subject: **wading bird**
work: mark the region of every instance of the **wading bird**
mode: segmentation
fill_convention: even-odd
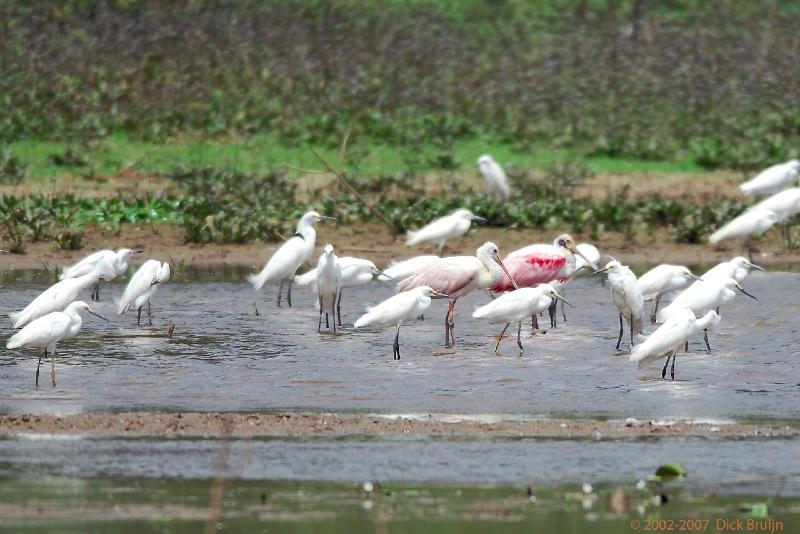
[[[171,268],[169,263],[151,259],[145,262],[134,274],[118,304],[117,313],[121,315],[131,309],[137,309],[137,326],[139,326],[143,306],[147,305],[148,324],[152,327],[152,314],[150,301],[155,294],[159,286],[168,281],[171,275]]]
[[[753,206],[750,210],[768,210],[772,211],[780,218],[784,220],[782,227],[782,231],[784,242],[788,245],[790,241],[789,229],[790,219],[800,212],[800,186],[782,191],[771,196]]]
[[[336,314],[339,326],[342,327],[341,318],[341,305],[343,289],[361,286],[369,283],[377,276],[381,276],[382,272],[375,265],[372,261],[364,259],[351,257],[337,257],[337,262],[341,270],[341,280],[339,294],[336,304]],[[301,275],[294,276],[294,280],[297,285],[304,286],[310,286],[315,293],[317,293],[317,267]]]
[[[740,284],[733,278],[704,278],[703,281],[698,281],[678,295],[669,305],[657,313],[657,322],[664,323],[671,317],[682,310],[689,309],[694,313],[695,317],[701,316],[725,303],[732,301],[736,295],[736,290],[756,300],[756,297],[744,290]],[[704,333],[704,340],[708,350],[711,350],[707,332]]]
[[[757,270],[764,271],[763,268],[753,263],[743,256],[738,256],[726,262],[722,262],[705,272],[701,278],[704,280],[708,280],[720,278],[732,278],[740,283],[749,275],[752,270]]]
[[[522,321],[548,308],[553,300],[562,300],[571,306],[550,284],[542,284],[534,288],[521,288],[503,294],[491,302],[479,308],[473,313],[473,317],[479,319],[486,319],[493,323],[506,323],[498,338],[493,352],[497,353],[501,341],[506,331],[513,322],[518,322],[517,345],[522,353],[524,349],[520,339],[521,333]]]
[[[466,256],[446,257],[432,263],[419,273],[404,280],[398,284],[398,291],[406,291],[412,288],[422,286],[430,286],[440,293],[449,295],[450,301],[445,319],[445,347],[454,346],[456,342],[454,334],[454,308],[458,299],[478,288],[489,288],[496,284],[507,270],[499,256],[499,250],[494,243],[488,242],[477,249],[475,256]]]
[[[399,342],[399,331],[404,322],[424,314],[431,303],[431,299],[442,298],[450,298],[445,294],[441,293],[428,286],[418,286],[393,296],[377,305],[368,309],[366,313],[355,322],[354,328],[358,329],[363,327],[393,325],[397,328],[393,346],[393,359],[400,360]]]
[[[557,290],[576,272],[576,256],[581,258],[594,269],[594,262],[587,258],[576,245],[572,237],[567,234],[562,234],[555,239],[552,245],[544,244],[534,244],[509,253],[503,260],[510,274],[502,277],[491,289],[494,293],[509,291],[515,288],[511,281],[511,277],[520,287],[532,287],[542,283],[559,282]],[[555,300],[550,310],[551,325],[555,323]],[[534,332],[538,324],[537,318],[534,314],[531,319]]]
[[[447,240],[456,237],[463,235],[470,229],[472,221],[486,222],[486,219],[475,215],[468,209],[459,209],[453,213],[435,220],[417,231],[408,230],[406,245],[410,246],[423,243],[438,245],[438,254],[441,255],[443,251]]]
[[[74,301],[67,305],[64,311],[57,311],[49,313],[34,320],[10,338],[5,346],[10,349],[25,347],[42,348],[43,352],[39,357],[35,377],[35,383],[38,387],[39,375],[39,368],[43,357],[47,357],[49,351],[51,359],[51,377],[52,385],[56,387],[56,375],[55,368],[56,346],[58,342],[71,338],[78,334],[82,325],[82,319],[79,312],[85,311],[107,321],[107,319],[96,313],[83,301]]]
[[[603,269],[595,271],[596,274],[607,273],[609,284],[612,290],[612,297],[619,311],[619,335],[616,349],[619,349],[623,333],[623,317],[628,321],[632,348],[634,343],[634,334],[642,334],[644,307],[644,299],[635,274],[626,266],[621,265],[617,260],[611,260]]]
[[[666,356],[666,361],[662,371],[662,379],[666,377],[667,366],[672,358],[671,377],[674,381],[675,374],[675,361],[677,352],[688,343],[688,338],[703,331],[707,332],[713,325],[719,324],[720,316],[713,310],[709,311],[698,320],[695,315],[690,309],[683,309],[674,314],[642,343],[633,348],[629,360],[638,363],[639,368],[651,362]]]
[[[74,265],[65,269],[58,278],[62,280],[79,277],[92,272],[94,268],[99,262],[104,261],[108,263],[112,268],[114,272],[114,276],[107,277],[103,280],[108,281],[117,276],[124,275],[128,268],[128,263],[132,255],[141,253],[141,250],[134,250],[123,248],[115,252],[111,250],[104,250],[96,252],[82,259]],[[99,283],[95,284],[90,298],[95,301],[99,301]]]
[[[438,256],[434,255],[422,255],[398,262],[393,262],[388,268],[383,270],[382,274],[377,278],[382,281],[391,281],[398,282],[402,280],[418,273],[435,261],[442,259]]]
[[[506,174],[503,169],[490,155],[487,154],[482,156],[477,160],[476,164],[486,183],[486,189],[488,193],[496,195],[503,200],[507,200],[510,196],[510,188]]]
[[[796,160],[791,160],[785,163],[774,165],[766,169],[750,180],[740,185],[740,190],[746,194],[766,194],[774,192],[788,186],[794,185],[800,172],[800,161]]]
[[[581,254],[575,256],[575,266],[574,271],[566,278],[553,280],[550,282],[551,286],[559,292],[563,291],[569,281],[583,272],[587,272],[591,275],[601,256],[599,251],[594,245],[587,243],[580,243],[575,247]],[[554,300],[548,310],[552,329],[557,327],[556,300]],[[561,299],[561,311],[563,319],[566,323],[565,300]]]
[[[333,315],[333,331],[336,332],[336,303],[341,287],[342,271],[336,256],[332,245],[329,244],[325,246],[324,251],[318,261],[316,271],[316,286],[318,295],[319,307],[319,313],[318,332],[321,331],[322,316],[324,312],[325,318],[326,328],[330,328],[329,319],[329,314]]]
[[[42,293],[20,312],[11,313],[10,317],[14,324],[18,328],[32,321],[49,313],[63,310],[76,299],[80,292],[102,281],[113,278],[115,274],[114,268],[105,261],[99,261],[89,273],[77,277],[63,280],[53,285]]]
[[[321,221],[335,221],[335,218],[320,215],[315,211],[309,211],[302,216],[297,225],[296,233],[289,239],[273,254],[259,274],[249,275],[248,280],[257,291],[266,284],[280,279],[280,284],[277,304],[280,308],[282,290],[285,281],[289,282],[287,297],[288,305],[291,306],[291,291],[293,277],[300,266],[310,258],[315,245],[316,234],[313,225]]]
[[[745,212],[726,224],[721,228],[713,233],[709,238],[710,243],[715,244],[725,239],[740,238],[745,238],[745,246],[752,261],[752,237],[764,233],[781,219],[774,211],[762,209],[754,209]]]
[[[686,288],[694,281],[701,280],[701,278],[693,274],[687,267],[667,264],[661,264],[648,271],[638,278],[638,283],[645,302],[654,300],[654,304],[650,318],[652,323],[656,323],[656,315],[661,297],[669,292]]]

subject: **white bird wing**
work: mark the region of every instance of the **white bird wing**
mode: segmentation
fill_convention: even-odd
[[[316,267],[301,275],[295,275],[293,280],[295,284],[303,287],[310,286],[314,289],[316,289],[317,268]]]
[[[466,233],[470,225],[470,221],[450,215],[435,220],[417,231],[408,231],[406,245],[414,245],[426,242],[436,243],[449,238]]]
[[[116,258],[116,254],[110,250],[103,250],[94,253],[82,259],[74,265],[64,269],[59,278],[62,280],[66,279],[73,278],[91,273],[97,263],[105,258],[109,263],[113,264]]]
[[[307,243],[305,239],[299,236],[293,236],[282,245],[270,258],[263,269],[258,274],[249,276],[248,279],[256,290],[260,289],[265,284],[269,282],[281,279],[293,274],[309,257],[313,249],[313,243]]]
[[[780,192],[762,201],[748,209],[748,211],[764,210],[768,210],[772,211],[782,218],[788,218],[800,212],[800,188],[794,187]]]
[[[378,325],[395,324],[401,320],[406,318],[415,310],[418,297],[414,291],[407,291],[393,296],[374,306],[368,309],[366,313],[355,322],[354,327],[358,328],[373,325]]]
[[[28,305],[22,311],[9,314],[13,322],[15,327],[20,327],[31,321],[51,312],[63,310],[69,304],[74,301],[81,288],[80,279],[74,278],[69,278],[61,281],[50,287],[37,297]]]
[[[526,287],[505,293],[483,306],[475,310],[472,318],[486,319],[493,321],[511,322],[533,314],[538,312],[537,305],[543,294],[541,286],[534,288],[530,288]],[[546,299],[548,304],[551,299]]]
[[[777,164],[766,169],[750,180],[740,185],[740,190],[748,194],[753,194],[768,193],[790,184],[795,180],[789,168],[786,164]]]
[[[122,297],[119,302],[117,311],[120,315],[131,308],[135,303],[136,299],[148,292],[151,288],[152,284],[156,279],[161,268],[161,262],[154,260],[148,260],[140,267],[132,277],[125,290]]]
[[[25,346],[45,346],[64,338],[69,333],[70,318],[64,312],[52,312],[32,321],[21,330],[9,339],[7,343],[7,348],[15,348]]]
[[[766,210],[752,210],[744,213],[734,219],[712,234],[709,238],[709,242],[713,244],[725,239],[740,237],[763,233],[773,225],[775,221],[769,221],[765,218],[770,212]]]
[[[681,312],[672,316],[643,342],[632,349],[629,360],[637,363],[640,368],[660,358],[684,342],[693,333],[692,324],[695,315],[689,310],[681,310]]]

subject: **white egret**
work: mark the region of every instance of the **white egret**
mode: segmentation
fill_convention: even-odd
[[[645,302],[654,300],[654,306],[650,317],[653,324],[656,320],[656,315],[661,297],[669,292],[685,288],[692,283],[693,280],[701,280],[701,278],[693,274],[687,267],[667,264],[661,264],[648,271],[638,278],[638,283]]]
[[[693,312],[687,308],[677,312],[666,321],[642,343],[633,347],[629,360],[638,363],[639,368],[666,355],[667,359],[662,371],[662,379],[666,377],[667,366],[672,358],[671,377],[674,381],[675,362],[677,351],[685,345],[690,337],[708,329],[720,322],[720,316],[713,310],[709,311],[698,320]]]
[[[404,322],[424,314],[431,303],[431,299],[440,298],[449,298],[449,296],[441,293],[428,286],[418,286],[390,297],[376,306],[368,308],[366,313],[353,324],[355,329],[371,326],[395,325],[396,331],[393,347],[393,359],[400,360],[399,342],[399,331]]]
[[[534,288],[521,288],[503,294],[491,302],[479,308],[473,313],[473,317],[479,319],[486,319],[493,323],[506,323],[498,339],[493,352],[497,353],[502,338],[506,331],[513,322],[518,322],[517,344],[521,352],[524,350],[520,339],[521,333],[522,321],[548,308],[554,300],[565,300],[550,284],[542,284]]]
[[[758,203],[750,209],[755,210],[769,210],[775,212],[777,216],[785,220],[782,226],[782,231],[784,240],[787,244],[790,242],[789,227],[789,220],[800,212],[800,187],[796,187],[784,190],[769,197]]]
[[[319,314],[318,333],[321,329],[322,314],[325,313],[326,328],[330,328],[329,321],[329,314],[333,314],[333,329],[336,333],[336,309],[335,307],[341,286],[341,278],[342,280],[341,268],[334,253],[333,246],[329,244],[324,247],[324,252],[319,258],[316,270],[316,286],[318,295],[319,307]]]
[[[47,357],[49,351],[51,359],[51,377],[52,385],[56,386],[55,360],[57,343],[77,335],[82,325],[82,319],[79,312],[85,311],[107,321],[107,319],[96,313],[84,301],[75,301],[68,304],[64,310],[52,312],[35,319],[9,339],[5,345],[10,349],[25,347],[32,347],[45,349],[39,357],[35,378],[35,383],[38,387],[39,373],[39,368],[43,357]]]
[[[486,188],[488,193],[496,195],[503,200],[507,200],[510,196],[510,189],[508,179],[504,170],[490,155],[486,154],[480,157],[476,163],[482,176],[486,182]]]
[[[704,281],[719,278],[732,278],[740,283],[749,275],[752,270],[757,270],[764,271],[763,268],[753,263],[743,256],[738,256],[726,262],[722,262],[705,272],[701,277]]]
[[[612,297],[619,311],[620,330],[616,349],[619,349],[623,333],[623,316],[629,325],[631,344],[632,347],[634,342],[634,334],[642,334],[644,309],[644,300],[635,275],[627,266],[623,266],[617,260],[612,260],[602,269],[594,273],[607,273],[612,292]]]
[[[143,252],[140,250],[134,250],[123,248],[115,252],[112,250],[104,250],[96,252],[82,259],[74,265],[64,269],[58,278],[62,280],[74,278],[90,273],[100,261],[105,261],[113,268],[114,276],[107,277],[103,280],[109,281],[115,277],[125,274],[128,268],[128,263],[132,255]],[[94,286],[91,298],[92,300],[99,301],[99,283]]]
[[[756,300],[756,297],[749,293],[733,278],[716,278],[716,277],[697,282],[679,294],[669,305],[658,312],[656,320],[660,323],[664,323],[673,315],[681,310],[690,309],[696,316],[702,316],[710,310],[718,307],[722,304],[732,301],[736,295],[736,290]],[[711,350],[706,331],[704,338],[707,348]]]
[[[449,295],[450,301],[445,319],[445,347],[455,345],[454,326],[454,308],[458,299],[475,289],[491,287],[498,282],[506,269],[499,255],[499,250],[494,243],[488,242],[477,249],[475,256],[466,256],[446,257],[432,263],[419,273],[404,280],[398,284],[398,291],[405,291],[412,288],[422,286],[429,286],[441,293]]]
[[[800,172],[800,161],[795,159],[782,164],[774,165],[766,169],[750,180],[740,185],[740,190],[746,194],[765,194],[774,192],[796,183],[798,175]]]
[[[337,257],[337,262],[341,270],[341,280],[339,294],[336,304],[336,316],[341,327],[341,311],[342,289],[355,287],[366,285],[382,273],[372,261],[364,259],[352,257]],[[318,271],[316,267],[303,274],[295,276],[294,280],[297,285],[311,287],[314,292],[318,293],[316,283]]]
[[[289,286],[287,296],[288,305],[291,306],[291,291],[293,277],[300,266],[310,258],[315,245],[316,234],[313,225],[320,221],[335,221],[335,218],[320,215],[315,211],[309,211],[302,216],[297,225],[296,233],[282,245],[270,258],[264,267],[258,274],[250,275],[247,279],[257,291],[267,283],[280,280],[279,294],[277,303],[280,307],[282,289],[285,281],[289,281]]]
[[[382,281],[391,281],[398,282],[402,280],[418,273],[435,261],[441,259],[440,256],[432,255],[422,255],[398,262],[393,262],[388,268],[383,270],[382,274],[377,278]]]
[[[752,255],[752,248],[751,243],[753,235],[759,235],[765,232],[781,219],[774,211],[763,209],[753,209],[745,212],[724,225],[723,227],[713,233],[709,238],[710,243],[715,244],[725,239],[740,238],[745,238],[745,246],[748,250],[748,254]]]
[[[140,325],[141,312],[146,303],[149,325],[152,326],[151,300],[160,285],[166,282],[171,277],[171,268],[169,263],[151,259],[147,261],[136,271],[128,284],[122,297],[118,303],[117,311],[120,315],[132,309],[137,309],[137,326]]]
[[[414,245],[423,243],[436,244],[438,247],[438,254],[441,255],[444,249],[447,240],[464,234],[470,229],[472,221],[486,222],[486,219],[475,215],[468,209],[459,209],[451,214],[435,220],[417,231],[408,230],[406,245]]]
[[[89,273],[77,277],[63,280],[53,285],[42,293],[20,312],[8,314],[15,325],[13,326],[18,328],[32,321],[49,313],[63,310],[78,297],[79,293],[97,283],[115,276],[113,267],[105,261],[99,261]]]

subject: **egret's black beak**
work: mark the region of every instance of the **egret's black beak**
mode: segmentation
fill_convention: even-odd
[[[752,263],[750,263],[749,266],[752,269],[759,270],[763,272],[765,272],[765,269],[762,267]]]
[[[320,220],[323,221],[330,221],[334,222],[338,220],[334,217],[324,216],[320,216]]]
[[[131,251],[131,254],[140,254],[144,252],[144,249],[136,249]]]
[[[604,269],[595,270],[591,273],[594,275],[598,274],[605,273],[609,270],[608,268],[604,268]]]
[[[573,305],[561,296],[559,295],[558,294],[557,299],[562,301],[566,304],[571,307],[574,307],[574,305]]]
[[[449,295],[436,291],[434,291],[430,298],[433,299],[449,299],[450,297]]]
[[[481,222],[482,223],[486,223],[487,221],[487,219],[479,216],[473,215],[471,219],[473,221]]]
[[[752,298],[753,299],[758,300],[757,297],[756,297],[745,290],[740,286],[738,286],[737,289],[742,293]]]
[[[90,309],[87,309],[87,312],[103,320],[108,322],[109,320],[103,316],[95,312]]]
[[[689,278],[697,281],[701,281],[702,283],[703,279],[697,275],[691,274],[690,273]]]

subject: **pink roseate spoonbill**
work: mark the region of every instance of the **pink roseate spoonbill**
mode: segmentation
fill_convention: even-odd
[[[450,299],[448,310],[445,320],[445,346],[448,348],[455,345],[456,341],[454,334],[454,308],[458,299],[478,288],[487,289],[498,283],[505,271],[513,285],[513,280],[506,269],[499,255],[499,249],[494,243],[488,242],[477,249],[475,256],[466,256],[446,257],[434,262],[417,274],[402,281],[397,286],[399,292],[406,291],[415,287],[424,286],[429,286],[440,293],[449,295]]]
[[[96,252],[85,257],[74,265],[64,269],[59,277],[60,280],[75,278],[91,273],[92,271],[99,262],[104,261],[112,267],[115,276],[107,276],[103,281],[109,281],[115,277],[125,274],[128,268],[128,263],[132,255],[139,254],[143,250],[134,250],[123,248],[115,252],[111,250],[104,250]],[[93,291],[90,298],[95,301],[99,301],[99,282],[93,286]]]
[[[774,165],[766,169],[750,180],[740,185],[740,189],[743,193],[756,195],[776,192],[785,187],[793,185],[797,182],[798,173],[800,173],[800,161],[795,159],[781,164]]]
[[[521,353],[524,349],[521,340],[521,332],[522,320],[543,311],[548,308],[553,300],[565,300],[550,284],[542,284],[534,288],[521,288],[505,293],[491,302],[477,309],[473,314],[473,318],[486,319],[493,323],[506,323],[504,328],[498,337],[494,350],[496,355],[503,336],[513,322],[518,322],[517,344]],[[565,301],[568,305],[572,305]]]
[[[556,281],[565,282],[576,272],[576,256],[580,257],[593,268],[596,267],[593,261],[587,258],[576,245],[572,237],[568,234],[562,234],[555,239],[552,245],[542,244],[534,244],[512,252],[502,260],[511,275],[502,277],[500,281],[492,286],[492,292],[503,292],[512,290],[514,286],[511,282],[511,276],[520,287],[532,287],[541,283],[548,283]],[[532,328],[536,330],[537,322],[535,314],[532,318]],[[554,309],[551,313],[551,321],[554,316]]]
[[[440,293],[428,286],[419,286],[390,297],[376,306],[368,308],[366,313],[353,324],[355,329],[372,326],[393,325],[397,328],[393,346],[393,359],[400,360],[399,341],[399,331],[404,322],[423,314],[431,304],[431,299],[444,298],[449,298],[448,295]]]
[[[507,200],[510,196],[510,189],[507,176],[502,167],[490,155],[486,154],[480,157],[477,161],[477,166],[486,183],[486,189],[487,193],[498,196],[502,200]]]
[[[665,322],[643,342],[632,348],[629,360],[638,363],[639,368],[666,355],[667,357],[661,376],[665,378],[668,364],[672,358],[671,377],[674,381],[675,371],[675,360],[677,351],[687,343],[689,337],[704,331],[719,323],[721,317],[714,311],[709,311],[698,320],[693,311],[687,309],[682,309],[671,317]]]
[[[446,240],[463,235],[470,229],[472,221],[486,222],[486,219],[475,215],[468,209],[460,209],[447,216],[442,217],[433,221],[417,231],[408,230],[406,245],[410,246],[422,243],[436,244],[438,247],[438,254],[441,255],[444,249]]]
[[[632,348],[634,343],[634,334],[643,334],[644,299],[636,277],[628,267],[621,265],[618,261],[612,260],[603,269],[595,271],[596,274],[603,273],[608,273],[608,280],[612,290],[612,297],[619,312],[619,321],[620,325],[618,341],[616,347],[617,351],[619,349],[623,333],[623,317],[628,321]]]
[[[315,211],[309,211],[302,216],[298,223],[295,234],[289,239],[273,254],[260,272],[249,276],[248,280],[257,291],[267,283],[280,280],[280,284],[277,304],[280,308],[282,290],[285,282],[289,282],[287,297],[288,304],[291,308],[291,291],[293,277],[300,266],[308,260],[314,250],[316,235],[314,224],[323,221],[335,221],[335,218],[321,215]]]

